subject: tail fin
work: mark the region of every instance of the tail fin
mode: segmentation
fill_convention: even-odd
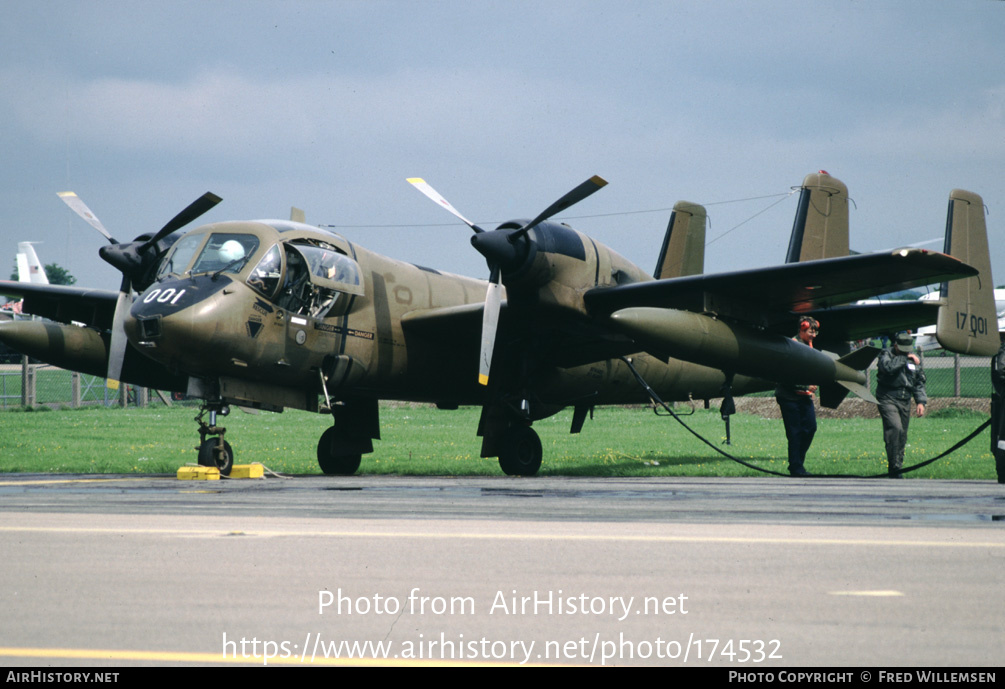
[[[983,200],[980,196],[971,192],[956,189],[951,192],[949,201],[944,252],[978,269],[981,273],[977,276],[942,284],[940,296],[941,303],[937,319],[936,337],[944,349],[965,354],[992,356],[999,350],[999,339]]]
[[[806,176],[803,181],[801,193],[785,262],[790,263],[845,256],[849,255],[849,228],[848,193],[846,185],[823,170]]]
[[[837,408],[850,391],[866,401],[876,405],[877,401],[867,386],[851,380],[836,380],[836,381],[822,385],[820,389],[821,406],[828,408]],[[856,371],[864,371],[878,356],[882,350],[871,346],[864,346],[841,357],[836,361]]]
[[[25,282],[44,285],[49,284],[45,271],[33,247],[31,242],[19,242],[17,256],[18,278],[19,282]]]
[[[704,265],[705,233],[707,213],[703,206],[679,200],[674,206],[654,274],[655,279],[661,279],[702,274]]]

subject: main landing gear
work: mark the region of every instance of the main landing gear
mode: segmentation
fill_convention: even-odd
[[[541,442],[536,432],[528,425],[515,425],[503,432],[500,442],[498,459],[500,466],[504,473],[510,476],[531,476],[536,475],[542,463],[543,452]]]
[[[227,429],[217,425],[217,416],[227,416],[230,410],[228,405],[214,404],[206,404],[201,407],[198,416],[194,419],[199,425],[200,443],[198,447],[198,464],[204,466],[214,466],[218,468],[221,474],[226,476],[230,474],[233,467],[234,454],[230,445],[224,438]],[[204,421],[203,417],[209,413],[209,422]]]
[[[561,408],[552,409],[537,398],[529,386],[539,368],[536,353],[541,349],[529,325],[517,316],[509,320],[519,324],[516,330],[510,333],[511,345],[503,349],[510,355],[506,369],[505,381],[486,391],[487,402],[482,408],[477,434],[482,437],[481,457],[497,457],[500,468],[507,476],[522,477],[536,476],[542,464],[543,452],[540,438],[532,426],[533,420],[545,418]],[[496,375],[493,381],[503,381],[504,377]]]
[[[516,408],[505,405],[488,405],[483,407],[477,434],[483,437],[481,457],[498,457],[500,467],[504,473],[510,476],[531,476],[536,475],[541,466],[543,453],[541,443],[537,434],[531,427],[529,405],[524,404]]]
[[[380,438],[378,405],[375,399],[350,399],[327,405],[333,419],[333,425],[322,434],[317,447],[317,457],[319,466],[325,475],[351,475],[357,471],[361,463],[362,455],[373,452],[373,440]]]
[[[323,473],[327,475],[352,475],[357,471],[361,463],[362,453],[358,452],[346,451],[335,427],[330,427],[322,434],[317,447],[317,455],[318,463]]]

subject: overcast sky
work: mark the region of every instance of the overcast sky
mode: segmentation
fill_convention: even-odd
[[[55,192],[74,189],[120,240],[155,230],[208,189],[225,199],[201,221],[288,217],[291,204],[305,209],[308,222],[332,225],[357,244],[412,262],[483,278],[488,271],[467,240],[471,232],[404,182],[421,175],[472,220],[485,224],[532,216],[586,178],[599,173],[610,185],[559,217],[652,271],[672,204],[680,198],[710,205],[706,272],[770,265],[783,260],[796,203],[788,193],[808,173],[824,168],[847,184],[852,198],[851,243],[856,250],[880,250],[942,236],[949,190],[964,187],[985,197],[996,284],[1005,282],[1005,50],[1005,3],[992,0],[657,2],[255,1],[140,2],[7,0],[0,29],[1,276],[8,277],[18,241],[34,240],[42,261],[66,266],[84,287],[118,288],[118,273],[96,256],[104,239],[66,208]]]

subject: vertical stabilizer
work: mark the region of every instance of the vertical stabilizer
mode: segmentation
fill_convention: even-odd
[[[801,193],[786,258],[786,263],[801,262],[849,255],[849,228],[848,191],[846,185],[824,171],[805,176],[801,189]]]
[[[49,281],[31,242],[19,242],[17,255],[18,277],[19,282],[26,282],[34,284],[48,285]]]
[[[655,279],[661,279],[702,274],[704,261],[706,222],[706,211],[703,206],[679,200],[674,206],[654,274]]]
[[[943,348],[964,354],[991,356],[999,350],[999,339],[983,200],[978,194],[958,189],[951,192],[949,201],[944,252],[978,269],[980,275],[943,284],[940,295],[942,303],[938,311],[936,337]]]

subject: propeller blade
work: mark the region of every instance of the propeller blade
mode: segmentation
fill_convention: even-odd
[[[510,242],[514,241],[539,223],[583,200],[607,185],[606,181],[600,177],[595,175],[566,194],[555,202],[526,225],[510,235]]]
[[[500,311],[502,287],[500,283],[501,279],[501,271],[493,271],[494,275],[489,281],[483,313],[483,319],[480,351],[479,374],[478,380],[480,385],[488,385],[489,376]]]
[[[446,209],[462,221],[477,233],[482,233],[484,230],[466,218],[441,195],[426,182],[420,178],[408,178],[407,181],[423,194]]]
[[[73,191],[57,192],[57,194],[67,206],[83,219],[87,222],[113,244],[119,243],[110,234],[99,220],[82,200]]]
[[[137,249],[137,253],[141,253],[168,235],[183,227],[210,210],[223,200],[211,192],[207,192],[179,213],[151,238]]]
[[[117,300],[113,320],[109,350],[108,366],[106,376],[108,389],[118,390],[126,349],[128,342],[124,327],[125,320],[128,315],[131,304],[129,294],[125,291],[120,291]]]

